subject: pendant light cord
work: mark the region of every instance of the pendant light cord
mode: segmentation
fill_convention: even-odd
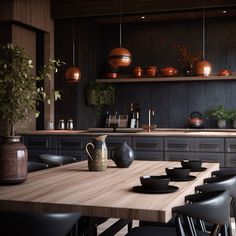
[[[203,12],[202,27],[202,37],[203,35],[202,42],[202,51],[203,49],[202,54],[203,60],[205,60],[205,6],[203,6]]]
[[[122,23],[121,19],[122,15],[121,12],[122,8],[121,10],[122,6],[121,0],[120,1],[120,8],[119,21],[120,21],[119,24],[120,22],[119,29],[120,33],[119,31],[120,35],[120,40],[119,38],[120,42],[119,40],[120,46],[121,48],[122,46]]]
[[[72,62],[74,67],[75,63],[75,18],[73,18],[73,35],[72,50],[72,59],[73,61]]]

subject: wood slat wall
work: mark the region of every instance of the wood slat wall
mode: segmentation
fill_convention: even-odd
[[[208,110],[218,105],[222,104],[228,109],[236,108],[235,102],[236,98],[236,81],[197,81],[193,82],[185,81],[187,82],[159,83],[127,83],[115,85],[116,91],[115,104],[111,111],[117,111],[121,113],[127,112],[129,103],[132,101],[141,104],[141,123],[148,123],[148,107],[154,107],[156,111],[156,115],[152,121],[160,127],[185,127],[187,118],[191,112],[197,110],[205,115]],[[87,82],[93,80],[102,76],[106,72],[107,58],[110,50],[119,45],[119,24],[105,25],[94,24],[91,19],[83,19],[83,26],[78,33],[83,34],[76,38],[76,56],[79,57],[79,64],[82,74],[82,80],[80,84],[76,85],[63,84],[63,78],[57,79],[57,88],[62,88],[64,91],[64,97],[62,102],[57,104],[56,114],[57,118],[67,118],[68,115],[77,120],[76,128],[87,128],[91,126],[97,116],[95,109],[86,105],[85,100],[84,85]],[[186,43],[194,48],[201,49],[201,20],[185,20],[181,21],[174,21],[150,23],[123,24],[123,31],[122,36],[123,46],[129,49],[133,57],[133,61],[130,67],[120,72],[126,74],[132,73],[132,68],[136,65],[141,65],[144,69],[149,65],[156,65],[159,69],[166,66],[173,66],[181,70],[181,65],[178,61],[179,56],[177,52],[173,47],[173,43]],[[222,68],[226,66],[236,72],[235,58],[236,52],[236,35],[234,29],[235,27],[236,17],[225,19],[208,19],[206,27],[206,45],[207,59],[212,63],[215,74]],[[56,42],[56,56],[67,62],[71,62],[72,58],[71,47],[72,39],[70,22],[62,19],[56,21],[56,25],[55,38],[64,36],[61,43]],[[208,126],[215,127],[215,122],[211,121]]]
[[[117,14],[120,10],[119,1],[115,0],[90,0],[92,1],[84,0],[79,1],[75,0],[52,0],[52,18],[58,18],[73,17],[77,16],[82,17],[88,16],[109,15]],[[122,2],[122,12],[126,14],[129,13],[159,12],[164,11],[170,11],[184,9],[197,9],[203,7],[203,1],[187,0],[180,0],[176,1],[168,0],[170,1],[146,0],[127,0]],[[235,0],[206,0],[204,3],[206,7],[210,7],[229,6],[236,5]]]

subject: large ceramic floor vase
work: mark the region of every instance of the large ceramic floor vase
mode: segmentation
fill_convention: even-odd
[[[27,178],[27,170],[28,154],[26,146],[20,142],[20,137],[16,136],[12,136],[14,137],[1,137],[0,150],[0,183],[1,185],[5,185],[18,184],[24,182]]]

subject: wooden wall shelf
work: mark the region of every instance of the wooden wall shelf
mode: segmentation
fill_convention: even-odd
[[[217,76],[201,77],[197,76],[187,77],[164,77],[146,78],[137,78],[125,77],[127,78],[121,77],[123,78],[109,79],[104,78],[100,79],[97,79],[96,82],[101,83],[132,83],[151,82],[168,82],[187,81],[204,81],[229,80],[236,80],[236,75],[231,75],[233,76]]]

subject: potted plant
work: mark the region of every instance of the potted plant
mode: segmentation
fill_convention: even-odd
[[[40,115],[35,109],[38,102],[46,99],[49,104],[52,100],[56,100],[60,98],[60,93],[57,91],[51,91],[49,95],[44,91],[43,87],[37,87],[37,82],[52,78],[51,77],[52,72],[57,72],[57,67],[63,64],[58,60],[50,60],[48,64],[44,66],[41,72],[36,77],[32,72],[33,64],[27,52],[24,48],[18,47],[12,44],[8,44],[0,47],[0,115],[2,130],[1,129],[0,159],[0,184],[13,184],[20,183],[26,180],[27,176],[27,149],[20,141],[20,137],[16,136],[15,127],[16,123],[19,121],[28,119],[29,114],[34,111],[36,112],[36,116]]]
[[[209,116],[217,120],[218,129],[219,128],[226,128],[226,120],[230,119],[230,115],[229,111],[225,110],[225,108],[221,105],[217,106],[214,110],[213,108],[210,112],[209,110]]]
[[[230,118],[233,122],[233,128],[236,128],[236,110],[231,110],[230,112],[229,110]]]
[[[91,106],[96,106],[100,108],[105,105],[113,105],[114,103],[114,95],[115,91],[114,87],[110,85],[106,85],[99,83],[88,83],[86,87],[86,96],[87,104]]]

